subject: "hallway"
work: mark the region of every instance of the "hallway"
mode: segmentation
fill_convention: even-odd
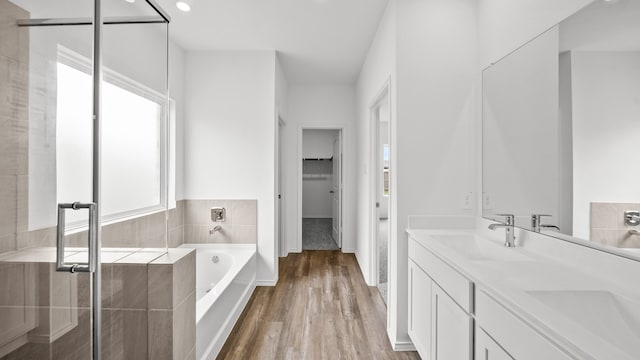
[[[311,359],[420,359],[416,352],[393,352],[385,331],[386,308],[377,289],[366,285],[353,254],[344,254],[338,251],[307,251],[300,254],[291,254],[279,262],[280,278],[276,287],[257,287],[252,297],[220,353],[217,359]]]

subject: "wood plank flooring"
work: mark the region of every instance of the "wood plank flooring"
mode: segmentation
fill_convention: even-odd
[[[257,288],[221,351],[217,359],[256,359],[263,360],[276,359],[307,360],[340,359],[420,359],[416,352],[393,352],[386,334],[386,308],[377,289],[366,285],[353,254],[344,254],[339,251],[306,251],[300,254],[292,254],[279,260],[279,280],[277,286]]]

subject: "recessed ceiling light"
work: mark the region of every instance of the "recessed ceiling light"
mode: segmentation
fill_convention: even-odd
[[[191,9],[191,5],[188,1],[184,0],[180,0],[176,2],[176,7],[180,10],[184,12],[189,12]]]
[[[136,1],[134,0],[123,0],[129,3],[133,3]]]

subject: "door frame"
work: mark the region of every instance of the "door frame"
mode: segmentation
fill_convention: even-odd
[[[370,157],[371,171],[369,176],[370,192],[370,228],[372,241],[370,251],[370,270],[371,284],[375,286],[379,285],[378,277],[379,267],[379,253],[378,249],[379,237],[379,209],[376,205],[378,201],[378,181],[379,183],[378,162],[379,153],[378,144],[380,119],[378,114],[378,110],[385,99],[389,110],[389,150],[390,154],[389,169],[389,188],[391,188],[393,166],[392,157],[393,148],[392,117],[390,86],[390,82],[388,79],[383,85],[374,98],[369,107],[370,129],[369,139],[370,143]],[[392,215],[391,207],[393,194],[390,190],[388,202],[388,222],[389,226],[388,233],[387,269],[389,269],[392,248],[391,244],[392,236],[392,224],[395,220]],[[387,306],[391,297],[387,296]],[[391,281],[388,273],[388,280],[388,284]],[[387,286],[388,292],[391,287]]]
[[[340,140],[340,152],[342,169],[344,169],[344,134],[346,130],[344,124],[301,124],[298,128],[298,133],[297,166],[297,195],[298,201],[297,208],[297,231],[296,252],[302,252],[302,212],[303,182],[302,178],[303,140],[303,130],[333,130],[338,131],[338,137]],[[339,221],[340,225],[339,238],[339,245],[341,252],[343,248],[344,216],[343,206],[344,198],[344,174],[341,174],[341,181],[339,185]]]
[[[285,184],[286,178],[286,162],[285,158],[286,150],[286,123],[278,109],[276,107],[275,150],[275,188],[274,192],[275,214],[275,227],[274,231],[275,235],[277,249],[276,250],[277,257],[281,257],[286,256],[286,241],[285,237],[286,231],[286,188]]]

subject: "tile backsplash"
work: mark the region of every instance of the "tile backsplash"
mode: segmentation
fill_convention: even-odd
[[[246,243],[253,244],[257,243],[257,200],[182,200],[177,202],[176,208],[169,210],[168,226],[165,226],[165,212],[159,212],[102,226],[102,243],[104,247],[165,248],[165,239],[168,230],[168,248],[177,247],[185,243]],[[21,242],[17,249],[42,246],[55,246],[56,227],[28,231],[25,241]],[[67,246],[86,247],[87,232],[83,231],[74,234],[68,235],[66,240]],[[211,207],[224,207],[226,211],[226,222],[212,222],[210,212]],[[210,235],[210,231],[217,225],[221,226],[220,230]],[[16,249],[12,247],[8,251]]]
[[[184,200],[184,231],[183,233],[184,243],[236,243],[255,244],[257,240],[257,200]],[[226,221],[222,222],[212,222],[210,209],[213,207],[222,207],[226,209]],[[210,231],[217,225],[221,225],[221,229],[210,235]]]
[[[640,210],[640,203],[600,203],[592,202],[590,208],[590,240],[596,242],[611,246],[622,248],[640,248],[640,236],[630,234],[629,231],[634,229],[640,231],[640,226],[630,226],[625,224],[624,219],[624,212],[628,210]]]

